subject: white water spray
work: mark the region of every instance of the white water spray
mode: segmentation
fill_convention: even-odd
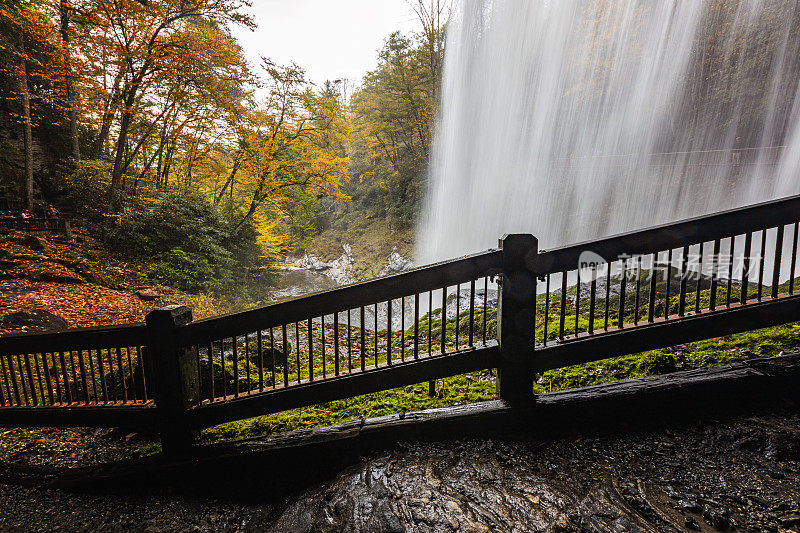
[[[417,258],[422,264],[496,246],[503,233],[528,232],[538,236],[542,249],[793,194],[800,193],[800,98],[796,97],[800,80],[800,0],[463,0],[449,29],[441,118],[432,162],[429,191],[419,232]]]

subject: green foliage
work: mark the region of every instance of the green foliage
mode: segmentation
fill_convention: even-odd
[[[102,223],[106,218],[108,211],[106,193],[111,180],[111,163],[105,160],[83,160],[77,163],[73,171],[65,176],[64,188],[67,192],[66,202],[70,210],[78,217],[92,223]]]
[[[147,208],[140,206],[129,210],[120,217],[119,223],[112,226],[107,233],[107,243],[115,250],[132,257],[146,259],[153,263],[147,275],[153,280],[163,284],[194,292],[206,289],[221,290],[230,285],[236,272],[257,262],[257,249],[253,229],[232,236],[227,221],[221,217],[216,208],[200,196],[186,192],[169,192],[155,200],[155,204]]]

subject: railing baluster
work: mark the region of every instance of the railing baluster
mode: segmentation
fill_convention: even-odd
[[[432,327],[433,313],[432,315],[433,307],[433,291],[429,289],[428,294],[429,294],[428,317],[428,357],[432,356],[432,342],[433,338],[432,331]]]
[[[10,354],[7,356],[0,356],[0,365],[2,365],[3,371],[3,377],[5,384],[8,398],[10,404],[13,400],[15,406],[21,406],[21,403],[16,383],[14,379],[13,358]]]
[[[122,398],[123,402],[127,403],[128,401],[127,386],[125,378],[123,361],[120,347],[116,347],[116,353],[119,372],[119,377],[120,383],[122,390]],[[54,362],[55,365],[55,359]]]
[[[580,294],[581,284],[580,273],[580,269],[576,269],[576,283],[575,306],[574,334],[575,338],[578,336],[579,330],[579,308]]]
[[[774,262],[773,271],[772,290],[771,294],[772,298],[777,298],[778,296],[780,272],[781,272],[782,253],[784,236],[784,225],[778,225],[777,231]]]
[[[794,294],[794,289],[795,271],[797,259],[798,246],[800,239],[800,223],[794,223],[794,235],[791,260],[789,282],[789,294]]]
[[[767,235],[767,230],[766,228],[761,231],[761,247],[759,259],[758,287],[757,290],[757,300],[760,301],[762,300],[763,292],[763,278],[765,266],[766,247]]]
[[[209,383],[208,400],[212,403],[215,399],[215,385],[214,370],[213,347],[213,341],[207,344],[206,348],[208,365],[209,379]],[[135,385],[134,388],[135,391]]]
[[[710,310],[713,311],[716,309],[720,261],[719,260],[721,245],[720,239],[715,239],[712,259],[711,274],[710,305]]]
[[[309,369],[309,381],[312,382],[314,381],[314,371],[313,348],[313,319],[309,317],[307,326],[308,338],[308,347]]]
[[[147,348],[138,345],[137,350],[137,359],[141,362],[139,365],[141,382],[142,384],[142,403],[146,403],[150,398],[148,394],[146,374],[145,373],[145,363],[144,359],[150,355],[145,353]]]
[[[232,353],[233,366],[234,382],[234,397],[238,397],[240,392],[239,374],[238,363],[239,362],[238,355],[238,335],[234,335],[236,336],[231,337]],[[284,343],[286,338],[285,327],[284,325]],[[287,365],[284,365],[285,370]],[[286,384],[286,381],[283,382]]]
[[[106,385],[104,366],[102,359],[102,353],[101,349],[97,348],[96,351],[96,357],[98,370],[100,377],[100,392],[102,393],[103,403],[106,403],[108,400],[108,393]],[[95,394],[97,399],[98,393],[97,386],[95,381]],[[89,352],[90,362],[91,364],[93,360],[92,358],[91,349]],[[95,370],[92,370],[93,380],[95,379]]]
[[[672,266],[673,250],[669,248],[667,256],[667,264],[665,278],[665,309],[664,316],[665,320],[669,319],[671,311],[670,293]]]
[[[561,297],[559,317],[559,335],[558,337],[559,341],[564,341],[565,327],[566,301],[567,297],[567,272],[565,271],[561,273],[562,277],[561,288]]]
[[[594,333],[594,320],[596,309],[596,285],[597,267],[592,265],[590,291],[589,315],[588,330],[589,335]]]
[[[114,369],[114,358],[112,353],[112,349],[110,346],[107,350],[107,354],[109,366],[109,376],[110,380],[111,388],[110,392],[112,396],[112,401],[115,402],[119,401],[118,392],[116,385],[116,373]],[[199,357],[199,352],[197,352],[197,347],[195,347],[197,357],[196,361],[198,374],[200,372]]]
[[[456,321],[455,328],[455,351],[459,351],[460,341],[459,343],[460,325],[460,284],[456,284],[456,312],[455,317]]]
[[[689,245],[683,247],[682,252],[680,273],[679,296],[679,303],[678,316],[682,317],[685,315],[687,284],[687,272],[689,249]]]
[[[405,297],[401,297],[400,304],[400,316],[401,320],[400,333],[401,361],[404,362],[405,360],[405,319],[404,321],[405,313]]]
[[[85,403],[88,404],[90,400],[88,389],[88,378],[86,374],[86,367],[84,355],[84,350],[78,350],[79,357],[84,386],[85,398]],[[92,381],[94,386],[93,390],[95,394],[95,400],[96,396],[97,390],[94,376],[93,367],[91,356],[91,351],[88,352],[89,358],[89,366],[91,374]]]
[[[415,293],[414,298],[414,350],[413,355],[415,360],[419,359],[419,297],[419,293]]]
[[[0,382],[0,406],[5,407],[7,402],[6,401],[6,396],[7,398],[6,392],[8,392],[8,396],[9,400],[8,402],[10,405],[10,391],[4,391],[3,389],[2,382]],[[4,357],[0,356],[0,371],[5,375],[5,366],[3,362],[3,358]]]
[[[263,347],[263,333],[261,327],[257,331],[257,346],[258,350],[259,370],[259,391],[263,393],[264,387],[263,374],[264,370]],[[298,359],[299,357],[299,342],[297,345]],[[298,360],[298,374],[299,372],[299,358]]]
[[[488,309],[487,305],[488,297],[488,283],[489,277],[484,275],[484,287],[483,304],[482,337],[482,343],[486,345]]]
[[[3,379],[0,383],[0,390],[4,381],[5,385],[5,395],[8,399],[8,405],[12,404],[11,395],[11,390],[9,386],[8,377],[5,362],[5,357],[0,355],[0,371],[3,375]]]
[[[300,384],[301,382],[301,370],[302,364],[300,354],[300,325],[299,321],[294,322],[295,328],[295,357],[297,377],[297,383]],[[288,353],[287,356],[288,359]]]
[[[21,406],[22,402],[16,377],[17,377],[17,373],[14,369],[13,358],[10,354],[6,360],[8,364],[9,374],[13,388],[14,395],[17,406]]]
[[[654,318],[657,282],[657,265],[660,252],[651,254],[650,284],[649,287],[648,310],[648,322],[653,324]]]
[[[447,304],[446,300],[447,298],[447,288],[443,286],[442,293],[441,323],[441,354],[446,354],[446,332],[447,312],[446,308]]]
[[[347,336],[348,358],[348,373],[352,373],[352,334],[351,313],[351,309],[347,309]]]
[[[30,354],[33,358],[36,371],[36,377],[40,394],[39,400],[42,405],[46,404],[47,399],[44,390],[42,375],[43,371],[39,367],[39,358],[37,357],[37,353]],[[42,353],[42,360],[44,357],[44,353]]]
[[[65,362],[64,351],[59,351],[59,360],[61,367],[61,377],[57,376],[57,383],[64,381],[60,391],[59,389],[60,402],[63,403],[65,399],[67,403],[72,403],[68,372]],[[6,382],[7,390],[8,388],[8,383]],[[58,373],[58,369],[56,369],[57,375]]]
[[[32,402],[34,406],[37,404],[32,376],[30,369],[29,358],[29,354],[22,354],[23,364],[18,355],[18,363],[21,373],[24,366],[26,376],[21,376],[21,383],[27,407]],[[27,377],[29,381],[26,383],[25,377]]]
[[[697,279],[695,299],[695,313],[700,314],[700,307],[701,293],[703,274],[703,263],[705,247],[705,242],[701,242],[699,249],[699,261],[697,275]]]
[[[392,302],[390,299],[387,303],[387,328],[386,332],[387,345],[386,349],[387,361],[387,365],[391,366],[392,362],[392,340],[391,336],[392,328]]]
[[[54,390],[51,379],[50,366],[47,361],[48,361],[47,353],[43,352],[42,357],[43,368],[45,376],[45,381],[48,391],[47,395],[49,399],[50,405],[54,405],[55,401],[53,392]],[[53,365],[55,368],[55,363],[54,354],[50,352],[51,358],[53,361]]]
[[[551,275],[547,273],[546,278],[546,284],[545,307],[544,319],[543,334],[543,342],[546,347],[548,339],[548,326],[550,310],[550,285]]]
[[[749,271],[750,265],[750,257],[752,241],[752,233],[747,231],[745,238],[745,247],[743,261],[743,265],[741,282],[740,299],[741,304],[746,304],[748,300]]]
[[[470,292],[469,331],[469,340],[468,345],[470,348],[474,348],[473,337],[474,320],[475,310],[474,302],[475,294],[475,280],[470,280]]]
[[[138,402],[139,399],[136,384],[135,368],[132,362],[131,353],[131,347],[125,347],[126,357],[127,364],[129,373],[131,378],[131,394],[133,398],[133,403]],[[139,361],[139,366],[142,366],[141,359],[137,358],[138,363]]]
[[[639,317],[640,296],[641,280],[641,256],[637,256],[636,281],[635,303],[634,310],[634,325],[638,325]]]
[[[334,370],[335,376],[339,376],[339,326],[338,313],[334,313],[334,330],[333,334],[334,352]]]
[[[54,356],[54,365],[56,365],[56,384],[63,383],[59,387],[59,403],[71,403],[71,392],[69,388],[69,380],[68,371],[66,367],[64,353],[63,351],[59,351],[58,361],[61,367],[60,376],[56,362],[55,355]],[[8,392],[10,395],[10,389],[8,389],[8,383],[6,382]]]
[[[328,376],[328,371],[326,366],[328,355],[325,349],[325,314],[320,317],[319,333],[320,341],[322,348],[320,348],[320,354],[322,357],[322,379],[326,379]]]
[[[288,373],[289,359],[288,338],[287,325],[285,323],[281,325],[282,340],[283,346],[283,386],[284,388],[289,386],[289,377]],[[237,392],[238,390],[238,379],[237,381]],[[299,347],[295,347],[296,350],[299,350]],[[323,351],[324,353],[324,346]]]
[[[730,236],[730,247],[728,261],[728,277],[727,282],[726,307],[730,307],[732,296],[732,288],[733,276],[734,258],[735,236]]]
[[[24,403],[27,407],[28,403],[27,394],[24,386],[23,371],[19,355],[16,356],[17,367],[17,371],[14,370],[14,364],[13,357],[9,356],[7,360],[10,369],[10,373],[17,405],[20,406]]]
[[[361,305],[360,310],[360,354],[361,370],[365,372],[366,366],[366,330],[365,311],[365,307]]]
[[[375,303],[374,326],[374,344],[375,368],[377,369],[379,366],[379,351],[378,328],[378,303]]]
[[[608,261],[607,265],[605,295],[605,300],[604,305],[605,309],[604,324],[604,330],[607,332],[609,328],[610,304],[610,295],[611,279],[612,263]]]
[[[620,281],[619,308],[618,306],[618,328],[624,328],[625,304],[627,284],[627,258],[622,259],[622,269]]]
[[[90,372],[92,381],[95,404],[100,403],[100,398],[101,390],[97,384],[97,371],[94,367],[94,363],[95,359],[92,354],[92,348],[87,350]],[[99,358],[99,350],[97,350],[98,358],[98,363],[100,363]]]
[[[225,343],[224,339],[218,340],[219,346],[219,350],[221,370],[222,389],[223,397],[224,398],[228,397],[227,380],[227,373],[225,361]],[[273,383],[275,383],[274,376],[273,377]]]
[[[251,393],[251,375],[250,360],[249,337],[249,333],[245,333],[244,337],[245,339],[245,348],[244,363],[246,367],[247,393],[249,396]]]

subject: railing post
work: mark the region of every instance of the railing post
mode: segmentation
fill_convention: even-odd
[[[151,312],[146,316],[155,390],[154,398],[158,414],[157,419],[162,442],[162,449],[165,454],[175,454],[187,451],[191,448],[196,433],[188,422],[187,409],[199,402],[200,386],[196,360],[191,350],[178,344],[177,328],[192,322],[192,311],[187,306],[169,305]]]
[[[535,341],[536,274],[535,269],[538,252],[538,240],[531,234],[506,234],[500,240],[499,245],[503,252],[503,271],[498,309],[498,335],[500,343],[500,359],[497,387],[500,398],[510,402],[521,403],[534,401],[532,363]]]

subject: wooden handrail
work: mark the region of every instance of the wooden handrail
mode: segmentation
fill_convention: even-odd
[[[578,267],[580,255],[588,251],[594,252],[608,261],[613,261],[623,255],[642,255],[711,241],[738,235],[766,228],[771,228],[797,222],[800,217],[800,195],[697,217],[644,229],[592,240],[540,252],[537,259],[537,275],[543,275],[572,270]]]
[[[54,352],[85,349],[126,347],[131,346],[147,346],[147,330],[144,323],[85,328],[74,328],[58,332],[12,334],[0,336],[0,356],[28,353]]]
[[[196,321],[178,329],[180,342],[185,345],[202,344],[210,341],[280,325],[336,313],[389,300],[470,281],[482,276],[500,274],[502,267],[502,253],[499,249],[484,252],[411,270],[406,272],[283,301],[257,309]]]

